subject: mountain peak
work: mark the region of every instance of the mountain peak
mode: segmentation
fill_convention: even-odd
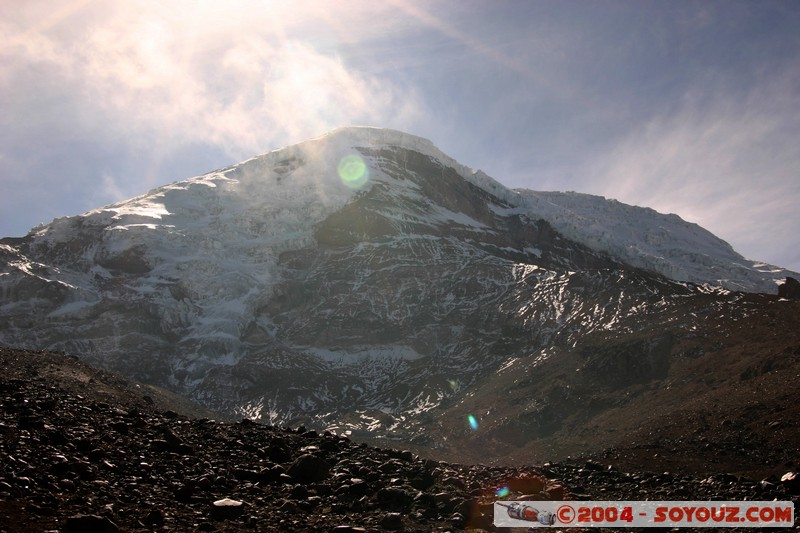
[[[395,146],[412,149],[417,149],[438,150],[432,141],[426,138],[398,130],[369,126],[343,126],[329,131],[312,140],[320,139],[345,138],[356,144],[375,145],[386,145]]]

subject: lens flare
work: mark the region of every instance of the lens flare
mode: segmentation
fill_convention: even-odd
[[[472,430],[477,430],[478,428],[478,423],[476,419],[473,415],[469,415],[467,418],[470,426]]]
[[[505,497],[510,493],[510,491],[509,487],[505,486],[497,488],[496,492],[496,496],[500,498]]]
[[[369,178],[367,165],[361,157],[353,154],[345,156],[341,159],[338,165],[338,173],[341,180],[348,188],[354,189],[359,189],[365,185]]]

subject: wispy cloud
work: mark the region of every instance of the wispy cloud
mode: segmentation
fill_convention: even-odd
[[[784,240],[789,248],[798,246],[797,229],[800,225],[800,215],[796,203],[800,195],[800,147],[797,143],[797,135],[800,131],[800,96],[796,89],[800,84],[800,70],[780,72],[746,94],[702,91],[688,92],[677,110],[659,114],[633,130],[617,148],[590,161],[585,168],[585,185],[595,192],[633,204],[649,206],[663,212],[676,212],[686,219],[700,224],[733,244],[735,248],[764,256],[752,258],[776,261],[774,240]]]
[[[391,114],[401,124],[414,118],[420,109],[411,89],[353,71],[334,53],[319,50],[308,41],[297,41],[288,36],[298,12],[287,3],[247,4],[248,9],[222,9],[215,2],[152,4],[103,2],[83,6],[82,19],[90,22],[86,27],[65,28],[65,17],[32,27],[4,24],[5,40],[1,84],[15,84],[15,75],[32,68],[43,69],[49,82],[46,90],[65,96],[64,101],[80,107],[76,113],[106,130],[106,135],[119,136],[162,152],[176,145],[196,142],[218,144],[237,157],[273,147],[276,140],[305,138],[342,124],[376,122]],[[24,101],[10,102],[20,107],[35,104],[38,87],[30,87]],[[329,3],[304,4],[303,9],[318,9],[321,21]]]

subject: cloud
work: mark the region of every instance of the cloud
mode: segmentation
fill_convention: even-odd
[[[629,203],[648,206],[662,212],[674,212],[686,219],[698,223],[729,242],[739,251],[752,258],[777,262],[774,242],[783,242],[788,249],[797,249],[800,245],[796,231],[800,221],[796,202],[800,195],[800,148],[796,142],[800,130],[800,118],[795,112],[800,106],[800,70],[784,70],[746,93],[699,90],[687,92],[678,109],[658,114],[634,129],[615,149],[588,162],[584,169],[586,189]]]
[[[301,140],[347,123],[379,123],[390,115],[399,125],[413,120],[421,110],[413,90],[348,69],[344,61],[330,50],[321,51],[308,41],[292,38],[291,33],[302,25],[324,24],[326,3],[310,3],[301,9],[319,10],[316,17],[302,17],[301,11],[284,2],[221,7],[215,2],[171,2],[165,5],[101,2],[77,6],[87,26],[69,27],[75,21],[65,15],[45,24],[25,25],[32,13],[19,14],[20,21],[2,27],[7,36],[0,74],[0,85],[6,90],[32,69],[39,70],[38,80],[47,80],[45,88],[38,84],[28,87],[28,94],[16,93],[13,104],[21,121],[46,94],[74,107],[61,116],[72,114],[117,141],[164,153],[187,143],[209,143],[221,146],[234,157],[248,156],[291,140]],[[325,28],[319,31],[340,32],[341,28]]]
[[[91,196],[93,202],[98,205],[103,204],[105,199],[110,198],[120,198],[124,197],[124,192],[117,180],[113,175],[106,173],[102,173],[101,182],[97,188],[93,192]]]

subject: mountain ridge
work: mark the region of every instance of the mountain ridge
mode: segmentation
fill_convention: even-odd
[[[320,160],[320,152],[353,152],[356,147],[395,146],[418,152],[434,158],[453,169],[463,178],[507,203],[511,209],[530,217],[543,218],[561,233],[596,250],[608,253],[635,266],[654,270],[672,279],[723,286],[728,289],[772,293],[787,276],[800,277],[798,273],[758,261],[746,260],[726,243],[698,225],[686,222],[677,215],[664,215],[646,207],[639,208],[600,196],[572,192],[538,191],[527,189],[509,189],[480,170],[474,170],[456,161],[444,153],[430,140],[401,131],[370,127],[341,127],[315,138],[257,156],[223,169],[154,189],[143,195],[87,212],[82,217],[114,212],[118,215],[139,216],[141,225],[170,213],[156,204],[148,204],[146,200],[180,184],[199,183],[214,187],[214,176],[235,174],[251,165],[267,165],[269,160],[282,157],[286,161],[292,161],[294,153],[314,154]],[[330,187],[331,181],[319,180],[314,185],[320,187],[328,185],[319,199],[334,198],[336,202],[327,204],[333,208],[347,198],[343,191]],[[32,229],[28,236],[51,230],[60,222],[74,217],[63,217]],[[277,172],[291,172],[290,166],[275,165]],[[620,220],[619,210],[624,210],[624,220]],[[725,267],[734,262],[733,272]],[[607,226],[609,216],[613,225]],[[686,248],[687,243],[696,249]]]

